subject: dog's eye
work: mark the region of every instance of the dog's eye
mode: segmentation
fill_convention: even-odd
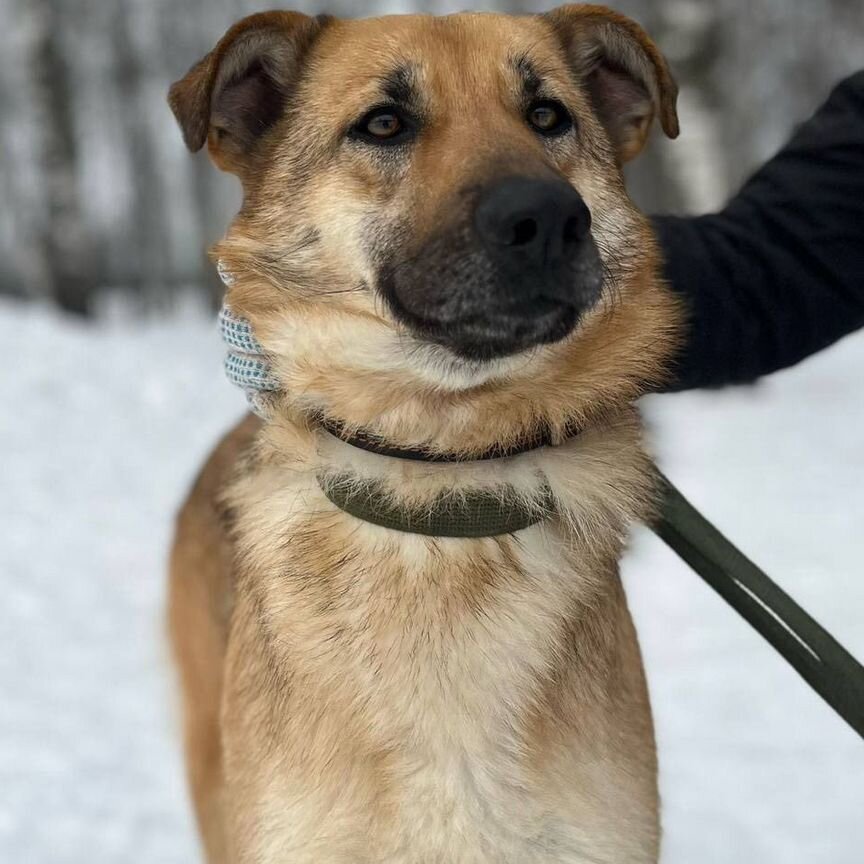
[[[399,117],[396,113],[388,111],[383,111],[374,115],[367,120],[365,128],[368,133],[376,138],[387,139],[391,138],[398,134],[402,128],[402,123]]]
[[[550,136],[562,134],[572,128],[572,119],[566,108],[560,103],[554,100],[542,100],[532,104],[528,112],[527,119],[531,126],[537,131],[544,135]]]
[[[384,145],[401,143],[411,134],[411,125],[398,109],[391,107],[380,107],[368,112],[351,130],[351,137],[358,138],[369,143]]]

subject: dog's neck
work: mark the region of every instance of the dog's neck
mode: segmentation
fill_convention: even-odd
[[[443,537],[493,537],[530,527],[549,517],[555,509],[550,495],[544,500],[527,501],[511,490],[481,490],[459,496],[458,501],[446,494],[425,503],[421,509],[400,506],[380,483],[370,479],[359,485],[351,474],[333,475],[326,481],[322,472],[322,488],[331,501],[341,509],[362,520],[403,532]],[[345,423],[318,412],[310,421],[310,425],[351,448],[391,460],[442,465],[490,462],[494,460],[512,459],[556,444],[551,429],[542,428],[506,442],[496,442],[482,450],[450,452],[430,448],[401,446],[365,429],[352,429]],[[226,305],[219,316],[221,331],[229,350],[226,365],[226,372],[230,380],[245,391],[252,410],[266,421],[278,410],[280,384],[271,371],[268,357],[257,340],[248,321],[238,316]],[[571,423],[559,434],[568,440],[581,432],[579,424]]]
[[[458,451],[443,449],[420,434],[408,436],[414,444],[395,441],[380,432],[335,416],[330,406],[311,405],[303,411],[312,423],[352,446],[380,455],[420,462],[449,463],[477,461],[516,456],[547,446],[560,444],[579,432],[584,423],[571,419],[554,427],[547,423],[532,423],[522,428],[499,428],[500,436],[484,442],[481,435],[474,445],[462,446]],[[274,373],[271,360],[257,338],[248,320],[235,314],[229,305],[225,304],[219,316],[220,329],[228,350],[225,365],[226,374],[230,381],[244,391],[251,409],[265,421],[278,412],[297,413],[286,407],[293,402]]]
[[[336,505],[351,512],[357,501],[373,501],[352,514],[407,531],[417,521],[404,515],[419,511],[431,515],[421,533],[464,531],[466,525],[489,526],[489,534],[440,534],[444,536],[490,536],[513,524],[533,524],[552,509],[579,520],[597,517],[586,489],[597,481],[579,470],[579,453],[589,462],[632,464],[639,489],[622,497],[643,501],[651,473],[642,461],[638,420],[632,402],[642,388],[637,380],[621,377],[614,386],[578,354],[584,349],[594,357],[596,346],[562,344],[498,370],[500,376],[444,387],[439,380],[424,380],[435,358],[401,354],[390,361],[362,346],[381,344],[380,322],[351,318],[349,328],[337,312],[317,317],[314,328],[298,328],[293,314],[255,316],[255,333],[248,320],[225,309],[221,317],[223,336],[230,349],[226,369],[232,381],[245,389],[254,410],[266,419],[263,450],[272,464],[302,465]],[[444,502],[455,495],[466,503],[454,520]],[[507,503],[504,511],[489,500],[491,496]],[[344,344],[344,332],[351,332],[351,345]]]

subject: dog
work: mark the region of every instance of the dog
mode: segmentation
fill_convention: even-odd
[[[240,177],[244,196],[238,216],[211,254],[232,274],[226,300],[251,325],[280,383],[265,420],[249,415],[215,447],[178,517],[170,574],[169,624],[182,686],[188,775],[206,857],[211,864],[397,864],[658,861],[659,831],[656,752],[642,661],[617,570],[630,525],[652,515],[656,485],[634,400],[665,378],[679,335],[683,312],[660,276],[659,254],[650,226],[626,194],[621,167],[641,151],[656,117],[668,137],[677,136],[676,86],[661,52],[636,23],[602,6],[572,4],[542,15],[465,14],[344,20],[279,11],[241,19],[170,91],[169,101],[190,151],[207,147],[215,165]],[[527,519],[463,536],[440,527],[458,523],[478,494],[498,503],[500,514]],[[442,500],[451,509],[438,530],[413,530],[403,514],[440,515]],[[377,506],[397,514],[395,528],[370,515]]]

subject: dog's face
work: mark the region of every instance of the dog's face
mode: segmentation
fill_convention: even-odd
[[[677,134],[674,84],[662,56],[637,25],[601,6],[570,6],[541,17],[467,14],[446,17],[404,16],[347,22],[274,11],[241,20],[171,92],[171,103],[191,150],[207,144],[215,164],[240,176],[245,196],[241,213],[218,251],[238,279],[230,301],[252,320],[275,354],[316,354],[314,364],[326,378],[326,366],[384,373],[444,388],[471,387],[543,361],[545,353],[600,335],[611,327],[609,311],[638,303],[657,266],[649,231],[624,192],[620,165],[640,152],[655,115],[669,136]]]

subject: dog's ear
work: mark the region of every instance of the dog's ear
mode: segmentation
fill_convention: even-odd
[[[579,4],[560,7],[545,15],[562,41],[571,67],[589,94],[595,110],[616,149],[619,161],[623,163],[637,156],[646,142],[654,117],[658,115],[664,132],[671,138],[677,137],[679,130],[676,108],[677,87],[664,57],[642,28],[632,20],[603,6]]]
[[[186,145],[194,153],[207,143],[214,162],[225,170],[241,173],[249,155],[262,135],[278,120],[300,72],[305,54],[329,19],[324,16],[314,18],[295,12],[274,11],[255,14],[241,20],[228,30],[212,51],[190,69],[186,76],[172,85],[167,100],[181,128]]]

